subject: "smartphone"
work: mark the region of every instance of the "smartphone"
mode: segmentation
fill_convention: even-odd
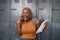
[[[24,18],[21,14],[22,19],[21,22],[25,21],[24,20]]]

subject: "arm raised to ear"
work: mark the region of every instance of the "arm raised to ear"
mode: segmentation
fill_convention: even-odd
[[[20,22],[20,16],[19,16],[17,21],[16,22],[16,32],[19,36],[21,33]]]

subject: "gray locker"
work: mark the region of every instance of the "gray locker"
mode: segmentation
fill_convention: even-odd
[[[53,21],[52,32],[52,40],[60,40],[59,36],[60,37],[59,33],[60,35],[60,10],[56,9],[58,10],[54,9],[53,10]]]
[[[52,0],[53,2],[53,9],[60,9],[60,0]]]
[[[0,40],[9,40],[9,22],[0,22]]]
[[[59,33],[60,35],[60,0],[53,0],[52,5],[53,3],[52,7],[53,8],[52,11],[53,18],[52,16],[53,21],[52,24],[53,22],[52,27],[52,40],[60,40],[59,36],[60,37]]]
[[[9,40],[9,6],[7,0],[0,0],[0,40]]]
[[[51,19],[52,13],[51,15],[52,10],[51,12],[51,5],[50,7],[51,3],[50,5],[50,0],[37,0],[37,16],[39,19],[44,18],[45,19],[49,19],[49,26],[44,30],[46,31],[43,31],[40,35],[40,40],[51,40],[52,36],[51,34],[52,34],[51,28],[52,30],[51,23],[52,23]]]
[[[18,36],[17,38],[16,29],[16,22],[18,18],[18,15],[19,17],[22,13],[22,9],[25,7],[27,7],[31,8],[33,15],[34,17],[36,14],[36,0],[31,0],[31,2],[28,1],[30,0],[19,0],[21,1],[17,0],[11,0],[10,9],[9,17],[9,21],[10,33],[10,39],[8,40],[19,40]],[[20,2],[17,2],[18,1]]]
[[[0,40],[19,40],[19,39],[16,33],[16,22],[18,18],[18,16],[22,14],[22,10],[24,7],[28,7],[31,8],[33,15],[33,17],[38,17],[39,19],[44,18],[45,19],[49,19],[49,25],[42,33],[41,32],[39,36],[41,37],[37,37],[41,40],[60,40],[59,36],[60,37],[59,33],[60,35],[60,0],[0,0]]]

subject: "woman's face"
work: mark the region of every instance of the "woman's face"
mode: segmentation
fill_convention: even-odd
[[[30,11],[26,10],[23,10],[22,16],[23,16],[25,21],[29,20],[31,15]]]

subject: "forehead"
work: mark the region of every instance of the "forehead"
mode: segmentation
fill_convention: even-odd
[[[27,10],[23,10],[23,12],[29,12]]]
[[[30,13],[30,11],[25,9],[26,10],[23,10],[24,13],[28,13],[26,12]]]

